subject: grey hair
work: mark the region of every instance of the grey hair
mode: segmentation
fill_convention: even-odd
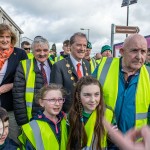
[[[50,45],[49,47],[49,42],[48,42],[46,38],[45,40],[45,38],[41,36],[42,37],[35,38],[31,46],[33,51],[34,49],[34,45],[37,44],[42,44],[40,43],[44,44],[47,44],[49,49]]]
[[[81,32],[76,32],[78,33],[75,33],[71,36],[70,41],[70,45],[71,45],[75,42],[75,38],[76,36],[83,37],[87,40],[86,34],[85,34]]]

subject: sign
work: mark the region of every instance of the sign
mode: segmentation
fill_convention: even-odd
[[[130,5],[138,2],[137,1],[137,0],[123,0],[121,7],[128,6],[128,2],[129,4]]]
[[[115,28],[115,33],[129,34],[139,33],[140,30],[138,26],[120,26],[116,25]]]

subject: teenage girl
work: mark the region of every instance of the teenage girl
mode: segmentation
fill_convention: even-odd
[[[78,81],[74,92],[73,103],[72,107],[68,115],[69,129],[69,135],[68,139],[67,150],[82,150],[80,149],[87,150],[101,150],[106,148],[106,134],[103,123],[105,109],[104,108],[103,95],[102,88],[98,80],[90,76],[85,76],[87,77],[83,77]]]
[[[49,86],[46,86],[40,89],[39,93],[37,95],[37,99],[39,104],[44,108],[44,112],[39,112],[30,122],[22,126],[22,133],[19,138],[25,150],[30,150],[34,149],[39,150],[65,150],[66,148],[67,135],[66,128],[66,122],[63,118],[65,117],[65,114],[61,111],[64,101],[65,103],[64,95],[65,91],[62,88],[62,86],[54,84],[50,84]]]

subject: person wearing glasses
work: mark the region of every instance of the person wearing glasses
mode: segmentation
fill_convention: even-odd
[[[21,61],[18,67],[15,75],[13,91],[14,101],[13,99],[14,104],[14,108],[16,120],[19,126],[29,122],[32,117],[39,111],[37,110],[41,110],[41,107],[35,103],[35,95],[38,91],[41,88],[45,85],[49,85],[50,81],[50,74],[52,65],[51,62],[48,57],[49,57],[49,43],[46,38],[40,37],[34,40],[31,47],[32,47],[34,58],[32,59],[28,59],[24,61]]]
[[[30,59],[34,57],[32,52],[31,51],[31,45],[28,41],[24,41],[21,43],[21,47],[24,51],[25,50],[26,53],[28,57],[28,59]]]
[[[27,150],[32,150],[36,149],[41,150],[66,150],[67,136],[67,128],[66,124],[65,113],[61,111],[63,104],[65,100],[64,96],[66,92],[65,91],[62,87],[61,85],[53,84],[48,85],[50,86],[45,86],[40,89],[38,94],[36,96],[36,101],[42,108],[43,106],[44,111],[40,111],[32,118],[30,122],[22,126],[22,134],[18,137],[21,142],[23,147]]]

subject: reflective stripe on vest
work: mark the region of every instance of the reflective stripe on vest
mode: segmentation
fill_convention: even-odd
[[[94,132],[94,128],[96,121],[96,111],[97,110],[93,111],[90,117],[85,125],[86,135],[87,133],[87,137],[88,141],[87,139],[87,146],[84,148],[85,150],[90,149],[88,150],[92,149],[92,145]],[[107,144],[106,143],[106,133],[101,140],[101,144],[102,148],[105,148]]]
[[[64,57],[60,55],[61,56],[55,57],[55,62],[57,62],[63,59],[64,59]]]
[[[32,129],[34,138],[35,139],[36,147],[37,150],[44,150],[44,146],[42,141],[41,132],[40,134],[40,129],[36,121],[32,121],[29,123]]]
[[[102,60],[98,68],[97,79],[99,79],[100,83],[102,84],[104,93],[104,97],[106,105],[110,106],[114,111],[115,109],[115,108],[118,92],[119,73],[119,58],[102,58]],[[137,87],[135,98],[136,100],[136,107],[135,120],[136,118],[135,125],[138,129],[139,128],[144,125],[147,124],[147,114],[150,103],[150,98],[149,94],[150,90],[150,84],[147,83],[150,83],[149,72],[150,69],[145,67],[145,65],[143,65],[140,70],[140,72]],[[110,85],[111,82],[111,87]]]
[[[94,58],[91,58],[90,62],[91,72],[92,74],[95,69],[97,65],[96,66],[96,62]]]
[[[31,122],[24,125],[22,127],[23,132],[22,137],[20,135],[19,140],[22,141],[23,146],[27,145],[26,144],[26,140],[25,139],[29,140],[29,141],[32,145],[34,149],[41,150],[51,150],[55,149],[62,150],[66,150],[67,140],[67,133],[66,120],[63,119],[61,122],[61,143],[59,143],[55,135],[50,126],[47,122],[40,120],[32,120]]]
[[[35,78],[34,65],[33,59],[29,59],[27,60],[23,60],[22,63],[23,68],[25,76],[26,84],[25,100],[26,101],[27,113],[28,119],[29,121],[32,117],[32,107],[34,95]]]

